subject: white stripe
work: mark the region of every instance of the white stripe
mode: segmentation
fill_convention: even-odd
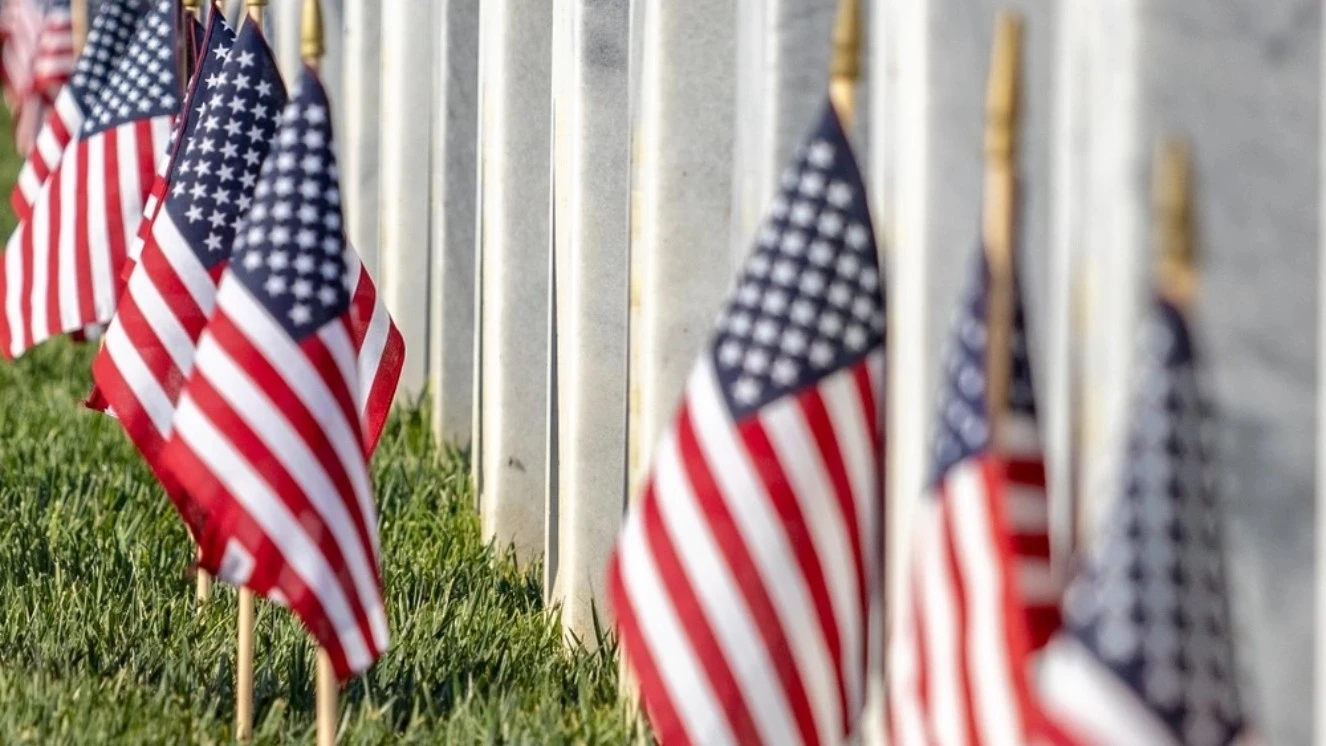
[[[681,626],[651,557],[640,516],[636,515],[626,522],[620,542],[619,558],[624,592],[637,620],[643,643],[657,668],[659,676],[673,703],[677,716],[692,743],[736,743],[723,714],[716,707],[717,700]],[[677,692],[688,694],[683,701],[678,698]]]
[[[50,240],[52,233],[52,221],[60,218],[51,214],[49,199],[44,198],[49,188],[49,183],[38,202],[29,224],[33,232],[32,237],[33,252],[32,259],[32,266],[28,268],[32,282],[32,291],[30,296],[32,311],[27,323],[32,332],[34,342],[48,337],[47,303],[50,262]],[[69,162],[74,159],[66,158]]]
[[[1056,605],[1060,602],[1061,590],[1048,560],[1024,558],[1016,560],[1015,572],[1018,586],[1023,602],[1028,605]]]
[[[883,352],[870,354],[866,362],[867,369],[876,368],[880,374],[878,378],[872,373],[869,378],[876,406],[875,411],[866,411],[866,403],[860,395],[855,380],[850,376],[833,376],[820,383],[821,393],[836,440],[844,461],[858,513],[858,520],[867,573],[878,573],[881,560],[880,532],[883,520],[882,511],[880,454],[872,452],[875,431],[882,423],[882,413],[879,408],[885,392],[876,382],[882,380]],[[867,578],[868,588],[874,588],[878,578],[872,575]]]
[[[930,728],[939,743],[945,746],[961,746],[966,744],[966,714],[961,675],[961,661],[958,653],[954,585],[950,576],[947,551],[947,531],[943,511],[931,497],[925,497],[916,508],[914,523],[920,544],[920,551],[916,559],[919,564],[921,583],[922,622],[924,631],[929,710],[927,714]]]
[[[359,450],[352,454],[338,454],[355,490],[359,511],[366,525],[375,527],[377,523],[377,513],[373,498],[373,492],[366,464]],[[356,368],[353,345],[344,324],[328,324],[318,335],[325,345],[337,365],[344,380],[355,382]],[[381,556],[379,538],[376,531],[369,531],[374,561],[379,561]]]
[[[193,367],[196,341],[182,325],[179,318],[167,302],[146,271],[136,271],[131,274],[128,290],[147,324],[152,330],[182,376],[182,380],[187,378]]]
[[[117,163],[117,175],[120,185],[119,200],[121,235],[109,237],[107,243],[93,244],[95,256],[99,255],[105,270],[94,273],[94,285],[96,289],[97,315],[99,320],[111,318],[119,298],[115,292],[122,269],[121,258],[111,256],[111,241],[118,241],[126,248],[136,234],[142,216],[144,187],[140,182],[138,170],[138,149],[135,124],[119,126],[116,131]]]
[[[902,601],[892,612],[893,631],[888,650],[887,692],[889,713],[894,729],[899,741],[891,746],[929,746],[926,739],[923,708],[920,695],[919,666],[920,645],[915,625],[917,610],[913,604],[920,587],[919,583],[906,582],[909,592],[900,595]],[[915,562],[911,566],[903,569],[899,577],[910,579],[915,578]],[[911,551],[901,556],[911,557]],[[913,550],[920,545],[913,543]]]
[[[43,195],[42,201],[48,217],[37,224],[44,229],[59,225],[59,239],[56,249],[59,253],[59,275],[56,279],[59,303],[59,320],[50,320],[51,324],[59,324],[59,330],[73,330],[81,327],[77,264],[80,248],[75,240],[78,222],[87,218],[79,214],[77,199],[83,184],[84,174],[79,173],[77,155],[79,146],[75,145],[70,151],[60,167],[59,186],[59,210],[56,214],[50,200]],[[40,241],[44,245],[49,245],[51,240],[49,236]],[[41,238],[40,227],[34,237]]]
[[[841,646],[839,666],[844,674],[844,689],[848,698],[849,717],[855,715],[862,703],[863,682],[865,609],[861,608],[857,597],[858,579],[845,519],[838,505],[834,487],[813,435],[793,398],[785,397],[769,405],[759,415],[796,500],[801,520],[808,531],[810,543],[820,562],[823,578],[809,578],[810,583],[823,583],[827,591]],[[842,733],[843,723],[835,716],[835,733]],[[825,673],[833,680],[835,672],[831,669]],[[828,693],[837,698],[837,689]],[[838,377],[851,374],[839,373]]]
[[[1004,488],[1005,500],[1005,515],[1010,532],[1021,534],[1046,534],[1048,530],[1048,502],[1044,489],[1025,486],[1014,483],[1007,483]]]
[[[21,354],[25,336],[26,322],[22,315],[22,282],[25,272],[22,253],[22,239],[27,227],[21,223],[16,228],[8,239],[4,254],[6,284],[4,301],[6,318],[11,335],[9,355],[14,358]]]
[[[391,323],[390,315],[377,292],[371,276],[363,266],[356,252],[347,244],[346,257],[349,267],[349,274],[357,279],[350,284],[357,297],[360,283],[368,283],[373,288],[372,295],[374,302],[373,314],[360,346],[359,357],[359,377],[358,404],[360,413],[366,412],[369,399],[381,371],[380,362],[388,340]]]
[[[304,439],[242,367],[235,363],[210,334],[205,334],[199,345],[196,362],[197,373],[207,378],[217,392],[249,426],[298,485],[338,545],[354,583],[361,604],[367,614],[375,640],[387,640],[386,622],[376,576],[376,569],[359,538],[354,521],[341,494]],[[376,531],[375,524],[367,524],[368,532]],[[293,354],[303,356],[296,350]]]
[[[799,731],[757,626],[716,544],[707,522],[702,516],[679,453],[675,430],[669,430],[659,444],[657,453],[655,501],[675,551],[686,572],[685,582],[695,593],[724,656],[726,665],[739,685],[763,744],[796,743]],[[671,699],[680,706],[689,706],[694,692],[674,691]],[[658,651],[667,656],[671,651]]]
[[[158,433],[164,438],[170,435],[175,407],[174,403],[144,362],[138,350],[128,337],[117,319],[111,326],[107,334],[104,348],[121,376]]]
[[[211,275],[202,265],[175,223],[169,210],[163,210],[152,226],[152,236],[161,254],[189,293],[204,315],[210,317],[216,302],[217,286]]]
[[[252,468],[249,462],[237,452],[228,438],[219,431],[186,393],[182,398],[176,416],[176,434],[225,487],[238,506],[245,510],[282,554],[285,564],[291,568],[317,598],[334,630],[351,668],[356,671],[364,670],[372,661],[371,654],[335,572],[315,542],[309,537],[300,521],[290,513],[288,506]]]
[[[1047,712],[1075,734],[1084,737],[1084,742],[1094,744],[1136,744],[1148,746],[1183,746],[1126,685],[1104,668],[1074,639],[1058,636],[1046,650],[1037,679],[1040,702]]]
[[[996,547],[993,543],[986,482],[979,461],[967,460],[951,469],[947,483],[948,510],[953,519],[956,550],[966,598],[968,659],[967,668],[970,679],[974,720],[983,736],[983,743],[992,746],[1025,746],[1018,703],[1014,688],[1014,677],[1027,674],[1023,671],[1014,671],[1007,644],[1007,625],[1002,590],[1006,581]]]
[[[352,484],[359,483],[354,475],[355,469],[364,469],[362,431],[358,423],[348,421],[322,376],[309,363],[303,352],[260,304],[256,302],[242,284],[231,276],[221,283],[216,304],[225,309],[228,317],[281,375],[307,409],[317,417],[344,468],[351,474]]]
[[[109,246],[109,222],[110,208],[107,191],[106,141],[107,137],[104,132],[88,140],[88,182],[86,186],[88,201],[87,215],[81,217],[87,224],[88,242],[82,250],[89,254],[92,279],[94,308],[94,316],[98,319],[102,318],[103,304],[113,305],[113,300],[107,302],[106,298],[110,293],[109,289],[104,287],[105,277],[110,273]],[[117,157],[122,157],[117,147]]]
[[[733,424],[727,416],[727,404],[720,399],[711,363],[703,355],[688,384],[689,409],[700,446],[710,464],[720,465],[711,471],[769,593],[807,693],[820,741],[825,744],[839,740],[840,734],[832,729],[837,724],[839,711],[835,684],[827,677],[832,665],[805,580],[784,532],[770,508],[768,495],[752,468],[748,453],[733,441]]]

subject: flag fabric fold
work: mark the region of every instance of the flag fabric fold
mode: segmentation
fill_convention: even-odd
[[[182,100],[179,65],[178,0],[158,0],[140,23],[129,46],[117,62],[90,111],[39,193],[29,216],[12,234],[0,266],[0,294],[5,304],[0,317],[0,353],[12,358],[50,337],[110,321],[124,284],[120,271],[143,211],[146,198]]]
[[[314,71],[305,67],[279,121],[276,138],[236,232],[232,255],[216,291],[214,309],[194,353],[193,368],[180,394],[163,460],[204,520],[198,539],[202,565],[224,580],[290,607],[330,657],[341,679],[368,669],[389,645],[382,592],[376,516],[368,461],[379,427],[369,420],[388,405],[398,382],[404,352],[401,339],[343,233],[338,178],[326,94]]]
[[[679,412],[658,442],[644,493],[633,507],[609,565],[609,590],[624,658],[636,677],[655,734],[662,744],[843,743],[856,728],[865,697],[871,600],[880,581],[884,319],[883,287],[863,181],[834,107],[828,107],[782,179],[781,188],[712,337],[693,369]]]
[[[1041,726],[1031,689],[1031,656],[1058,627],[1058,592],[1049,580],[1048,519],[1043,460],[1037,431],[1035,398],[1026,346],[1023,307],[1015,276],[1013,326],[1008,350],[1010,374],[1007,391],[999,392],[1007,404],[1001,421],[992,426],[987,406],[990,275],[984,252],[978,252],[975,272],[955,314],[941,382],[933,453],[934,471],[928,493],[920,499],[909,529],[909,557],[892,620],[887,660],[890,743],[900,746],[993,743],[1026,745]]]
[[[1156,298],[1144,323],[1121,494],[1114,500],[1093,551],[1065,593],[1063,630],[1047,649],[1037,683],[1041,700],[1050,717],[1081,746],[1223,746],[1254,741],[1239,690],[1213,455],[1213,411],[1200,386],[1197,354],[1183,312],[1169,301]]]

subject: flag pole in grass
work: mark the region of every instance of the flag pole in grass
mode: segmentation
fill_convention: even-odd
[[[337,703],[339,686],[331,658],[326,649],[318,648],[316,669],[316,746],[332,746],[336,740]],[[323,22],[319,0],[305,0],[303,11],[301,35],[301,55],[305,64],[317,71],[325,50],[323,36]]]
[[[235,732],[237,740],[244,743],[251,742],[253,727],[254,657],[255,596],[251,588],[242,585],[238,592],[236,683],[236,711]],[[266,0],[247,0],[245,5],[248,21],[261,31]]]
[[[1007,405],[1011,367],[1010,345],[1014,316],[1014,249],[1016,189],[1016,171],[1015,167],[1019,108],[1018,92],[1022,39],[1022,20],[1013,12],[1003,11],[997,16],[990,74],[987,91],[987,118],[985,134],[985,192],[982,236],[990,277],[987,359],[989,421],[993,448],[997,454],[1001,446],[1000,428]]]

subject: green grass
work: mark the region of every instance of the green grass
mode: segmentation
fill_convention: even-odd
[[[92,348],[55,340],[12,364],[0,363],[0,744],[167,744],[231,742],[234,704],[235,593],[220,587],[200,613],[193,599],[190,543],[180,521],[115,421],[77,405],[88,389]],[[641,728],[618,698],[617,667],[610,640],[595,652],[564,646],[556,611],[543,607],[539,567],[519,569],[510,555],[496,553],[482,542],[464,455],[433,444],[421,408],[399,410],[389,426],[374,462],[392,648],[372,670],[348,685],[341,695],[341,743],[589,743],[622,744],[639,737]],[[312,742],[314,648],[290,613],[260,601],[256,626],[256,744]],[[12,152],[0,150],[0,175],[17,171]],[[6,212],[0,220],[6,236],[13,219]]]

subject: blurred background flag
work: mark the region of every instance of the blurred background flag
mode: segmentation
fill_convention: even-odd
[[[87,113],[95,106],[98,97],[131,41],[140,22],[149,8],[149,0],[105,0],[91,21],[86,40],[69,82],[55,98],[51,114],[44,122],[21,170],[11,200],[19,220],[26,220],[42,186],[58,163],[67,145],[80,130]]]
[[[109,321],[124,285],[120,270],[142,215],[159,159],[164,157],[174,118],[179,113],[183,96],[180,73],[178,0],[158,0],[144,19],[69,146],[39,194],[30,217],[15,230],[0,269],[0,289],[6,312],[0,316],[0,353],[13,358],[49,337]]]
[[[366,670],[388,646],[388,631],[381,584],[376,513],[367,462],[398,381],[404,352],[401,339],[343,233],[338,179],[326,93],[313,71],[305,69],[279,122],[276,143],[264,163],[254,191],[254,200],[237,229],[233,254],[217,290],[215,310],[199,341],[192,373],[181,394],[172,433],[161,457],[206,519],[199,541],[202,565],[219,578],[291,607],[329,656],[340,679]]]
[[[643,495],[631,510],[608,571],[623,655],[636,676],[654,731],[662,744],[841,743],[854,731],[865,697],[870,597],[880,578],[882,412],[885,308],[876,247],[861,176],[837,113],[830,104],[782,178],[781,187],[711,340],[693,369],[678,416],[661,437]]]

